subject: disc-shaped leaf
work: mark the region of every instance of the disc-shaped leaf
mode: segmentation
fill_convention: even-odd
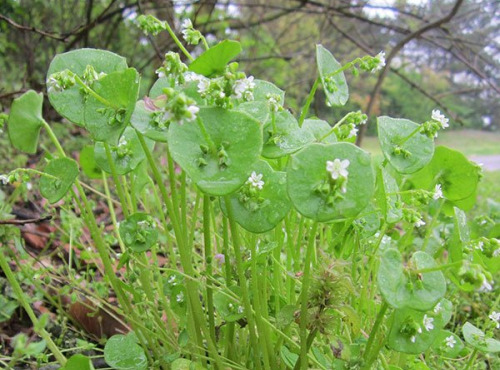
[[[260,101],[252,101],[250,102],[245,102],[238,105],[235,109],[246,113],[258,121],[263,126],[268,120],[270,116],[270,111],[267,103]]]
[[[113,368],[119,370],[142,370],[147,368],[147,359],[144,351],[136,342],[136,337],[132,332],[127,335],[122,335],[120,334],[112,336],[106,343],[104,350],[104,358],[107,364]]]
[[[462,332],[464,336],[465,341],[473,347],[477,349],[482,352],[495,353],[500,351],[500,341],[493,338],[486,337],[485,333],[467,321],[462,328]]]
[[[205,51],[189,65],[189,70],[208,77],[223,72],[227,64],[241,52],[241,46],[239,42],[231,40],[225,40]]]
[[[264,135],[264,146],[262,151],[262,155],[267,158],[279,158],[295,152],[302,148],[309,143],[314,142],[314,137],[312,133],[304,128],[300,128],[296,119],[289,111],[285,110],[281,112],[275,113],[275,126],[272,122],[272,116],[270,116],[263,129]]]
[[[374,176],[371,164],[371,158],[368,153],[352,144],[348,143],[335,143],[330,145],[318,144],[311,144],[292,156],[287,169],[287,183],[288,193],[292,202],[297,210],[306,217],[319,221],[326,221],[354,217],[367,206],[374,192]],[[349,160],[347,183],[345,193],[337,191],[335,200],[331,203],[329,199],[334,193],[325,193],[318,190],[328,185],[330,178],[330,173],[326,170],[327,162],[336,160]]]
[[[40,180],[40,189],[41,195],[51,203],[55,203],[64,197],[76,179],[79,173],[78,165],[75,161],[69,158],[58,158],[50,161],[43,171],[50,176],[42,176]]]
[[[399,309],[394,312],[392,324],[387,341],[387,345],[391,348],[399,352],[414,354],[422,353],[428,349],[434,342],[439,335],[441,330],[450,319],[452,306],[451,302],[443,299],[440,303],[442,309],[438,312],[433,311],[425,312],[410,309],[410,308]]]
[[[139,100],[136,104],[135,109],[131,117],[130,122],[132,126],[146,137],[159,142],[167,142],[168,129],[160,127],[154,123],[154,111],[147,109],[143,100]]]
[[[316,56],[318,69],[321,80],[327,99],[327,103],[332,106],[340,106],[345,105],[349,96],[347,83],[343,72],[333,74],[339,70],[342,66],[333,56],[328,50],[321,45],[316,45]]]
[[[94,367],[92,363],[91,359],[81,354],[75,354],[69,358],[66,364],[62,370],[94,370]]]
[[[110,146],[111,156],[115,166],[116,173],[121,175],[126,174],[134,170],[146,157],[136,133],[136,132],[132,127],[128,126],[125,130],[117,145]],[[96,162],[101,169],[108,173],[112,172],[106,153],[105,147],[102,142],[96,142],[94,148],[94,154]],[[151,152],[154,146],[154,142],[152,140],[144,138]]]
[[[324,120],[314,119],[306,119],[303,123],[302,128],[310,132],[314,137],[316,142],[321,142],[327,144],[329,144],[337,142],[337,138],[334,132],[331,132],[332,127]]]
[[[95,92],[114,106],[111,107],[97,99],[92,95],[88,95],[84,110],[84,118],[85,126],[95,141],[101,141],[116,144],[123,131],[127,125],[134,110],[137,99],[139,87],[139,75],[135,69],[131,68],[125,70],[108,74],[94,83],[92,86]]]
[[[240,320],[244,317],[244,313],[243,304],[229,296],[228,294],[221,291],[217,291],[214,295],[214,306],[217,312],[225,322],[232,322]],[[231,291],[238,296],[241,296],[241,289],[235,286],[231,286]]]
[[[429,164],[420,171],[414,174],[411,180],[416,187],[428,190],[433,190],[436,184],[441,184],[442,191],[445,198],[451,202],[466,199],[474,193],[478,184],[481,170],[479,166],[469,160],[460,152],[442,146],[438,146]]]
[[[86,69],[87,65],[91,65],[95,69],[97,73],[110,73],[123,70],[127,68],[127,64],[125,58],[108,51],[93,49],[79,49],[56,55],[50,65],[47,74],[47,78],[54,73],[63,71],[67,69],[81,77]],[[74,86],[61,92],[49,92],[48,94],[51,105],[55,108],[57,112],[70,121],[82,126],[84,125],[84,111],[85,101],[79,85]]]
[[[398,172],[406,174],[413,173],[423,168],[432,158],[434,151],[434,143],[432,139],[423,134],[419,133],[414,134],[414,130],[418,129],[419,125],[407,119],[398,119],[384,116],[377,118],[378,136],[383,153],[385,157],[389,162]],[[413,135],[409,139],[405,140],[409,135]]]
[[[21,151],[32,154],[36,153],[40,129],[44,121],[42,116],[43,94],[38,94],[34,91],[30,90],[14,100],[12,104],[7,124],[8,135],[13,146]]]
[[[84,147],[81,151],[79,156],[80,166],[85,175],[93,179],[102,178],[102,172],[101,168],[97,164],[94,155],[94,147],[89,145]]]
[[[219,108],[201,108],[198,115],[202,123],[210,142],[205,137],[199,122],[192,122],[181,125],[175,124],[170,126],[168,138],[170,151],[174,159],[187,173],[203,192],[213,195],[227,195],[240,188],[250,175],[250,169],[258,158],[262,147],[262,133],[259,123],[251,117],[242,112],[226,110]]]
[[[412,276],[410,280],[404,266],[402,257],[398,250],[394,249],[388,249],[382,256],[378,273],[378,283],[381,294],[388,303],[395,308],[410,308],[421,311],[425,311],[433,308],[436,304],[444,295],[446,291],[446,283],[443,275],[441,271],[426,272]],[[424,252],[419,251],[415,253],[407,264],[416,270],[419,270],[436,267],[436,264],[433,258]]]
[[[461,339],[455,334],[447,330],[441,330],[436,337],[432,346],[433,350],[440,354],[441,356],[449,358],[454,358],[458,357],[460,353],[463,349],[464,345]]]
[[[256,79],[254,80],[255,86],[253,91],[254,101],[261,101],[268,102],[268,96],[277,95],[281,98],[279,102],[282,106],[284,104],[285,92],[273,84],[267,81],[263,80]]]
[[[150,215],[143,213],[135,213],[126,218],[127,219],[120,223],[119,230],[120,236],[126,246],[133,252],[143,252],[149,250],[158,240],[158,231],[154,220]]]
[[[249,231],[256,233],[260,233],[268,231],[274,228],[287,214],[291,206],[286,189],[286,173],[282,172],[275,172],[267,162],[263,161],[258,161],[250,168],[258,175],[262,175],[261,179],[264,183],[262,190],[257,189],[247,182],[236,192],[229,197],[233,211],[235,220],[244,228]],[[223,212],[227,214],[226,204],[225,199],[221,198],[221,207]]]

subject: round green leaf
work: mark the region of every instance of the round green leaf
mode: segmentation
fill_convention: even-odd
[[[94,370],[94,367],[91,360],[87,357],[81,354],[75,354],[69,358],[64,368],[62,369],[71,370]]]
[[[189,70],[208,77],[218,73],[222,73],[228,63],[238,55],[242,50],[239,42],[231,40],[225,40],[205,51],[189,65]]]
[[[287,175],[288,193],[292,202],[297,210],[306,217],[319,221],[326,221],[354,217],[367,206],[374,192],[374,176],[372,168],[370,154],[350,143],[335,143],[330,145],[318,144],[311,144],[292,156],[287,169]],[[338,195],[342,196],[336,199],[332,205],[328,203],[329,195],[318,191],[318,188],[328,183],[330,175],[326,168],[326,162],[336,160],[334,159],[349,160],[348,176],[346,192]]]
[[[93,49],[78,49],[55,56],[50,65],[47,74],[47,78],[54,73],[63,71],[67,69],[81,77],[86,69],[87,65],[93,66],[97,73],[110,73],[123,70],[127,68],[127,64],[125,58],[108,51]],[[51,105],[55,108],[57,112],[70,121],[82,126],[84,125],[84,111],[85,101],[81,92],[81,88],[78,84],[61,92],[49,92],[48,94]]]
[[[146,137],[152,140],[160,142],[167,142],[168,130],[166,129],[162,129],[153,123],[153,117],[154,111],[147,109],[143,100],[139,100],[136,104],[135,109],[132,115],[130,120],[131,126],[141,133]]]
[[[363,237],[367,238],[374,235],[380,228],[380,218],[381,216],[379,212],[370,202],[367,207],[361,212],[354,222],[357,226],[360,232]]]
[[[433,308],[436,304],[444,295],[446,291],[446,284],[442,271],[424,272],[419,275],[415,274],[410,280],[404,266],[402,257],[398,250],[394,249],[388,249],[382,256],[377,278],[380,291],[385,300],[392,306],[396,308],[410,308],[421,311],[425,311]],[[432,268],[436,266],[434,259],[424,252],[419,251],[414,253],[408,264],[417,270]]]
[[[150,249],[158,240],[158,233],[154,219],[150,215],[143,213],[134,213],[127,218],[127,219],[120,223],[119,230],[120,236],[126,246],[134,252],[144,252]]]
[[[303,128],[299,128],[298,123],[294,116],[289,111],[285,110],[275,114],[275,120],[276,132],[274,129],[272,122],[271,123],[272,116],[270,116],[263,129],[264,135],[264,146],[262,150],[262,155],[267,158],[279,158],[295,152],[302,148],[309,143],[314,142],[314,137],[311,132]]]
[[[263,80],[256,79],[254,80],[255,86],[253,91],[254,101],[261,101],[268,102],[268,95],[278,95],[280,98],[280,104],[283,105],[285,98],[285,92],[273,84],[267,81]]]
[[[125,130],[117,145],[110,146],[111,156],[115,165],[116,172],[121,175],[126,174],[134,170],[146,157],[136,133],[136,132],[132,127],[128,126]],[[108,173],[112,172],[108,161],[104,144],[101,142],[96,142],[94,148],[94,154],[97,165],[103,170]],[[153,140],[145,139],[146,143],[151,151],[153,148],[154,144]]]
[[[495,353],[500,351],[500,341],[492,338],[487,338],[484,332],[479,329],[467,321],[463,326],[462,331],[465,341],[473,347],[477,349],[482,352]]]
[[[113,107],[108,106],[91,95],[88,96],[84,109],[84,118],[85,126],[95,141],[103,141],[112,144],[116,144],[123,131],[127,125],[134,110],[137,99],[139,88],[139,75],[135,69],[130,68],[122,71],[111,73],[94,82],[92,86],[95,92],[107,101],[113,105]]]
[[[378,136],[383,153],[385,157],[389,162],[398,172],[406,174],[413,173],[423,168],[432,158],[434,151],[434,143],[432,139],[423,134],[419,133],[414,134],[411,138],[402,143],[403,140],[414,132],[420,125],[406,119],[397,119],[385,116],[377,117]],[[400,150],[410,152],[405,155],[403,152],[396,154],[397,147]]]
[[[126,335],[113,335],[106,343],[104,350],[104,358],[107,364],[113,368],[119,370],[142,370],[147,368],[147,359],[143,349],[136,343],[136,339],[133,333]]]
[[[182,125],[175,124],[170,126],[168,140],[171,153],[174,159],[188,174],[203,192],[213,195],[227,195],[238,189],[248,178],[250,169],[259,157],[262,145],[262,134],[258,122],[243,112],[225,110],[220,108],[202,108],[198,115],[210,139],[209,143],[203,134],[199,122],[192,122]]]
[[[268,106],[265,102],[259,101],[253,101],[249,102],[245,102],[238,105],[235,109],[242,112],[246,113],[257,120],[263,126],[267,120],[268,121],[270,115],[270,111]]]
[[[51,176],[42,176],[40,180],[40,189],[41,195],[51,203],[55,203],[64,197],[76,179],[79,173],[78,165],[75,161],[69,158],[58,158],[50,161],[49,163],[45,168],[43,172]]]
[[[230,195],[229,199],[234,213],[234,218],[243,228],[254,233],[260,233],[268,231],[274,228],[287,214],[291,206],[286,189],[286,173],[282,172],[275,172],[267,162],[263,161],[258,161],[250,169],[261,175],[264,182],[263,189],[259,190],[255,189],[252,185],[246,183],[236,192]],[[221,209],[227,216],[227,212],[225,199],[221,198]]]
[[[227,322],[232,322],[240,320],[244,317],[244,311],[243,304],[237,301],[229,296],[225,293],[221,291],[217,291],[214,295],[214,306],[216,310],[223,320]],[[230,287],[230,289],[232,292],[238,296],[241,296],[241,288],[234,286]]]
[[[342,66],[333,56],[328,50],[321,45],[316,45],[316,56],[318,69],[321,80],[327,99],[327,103],[332,106],[340,106],[345,105],[349,96],[347,83],[343,72],[337,73],[331,77],[333,81],[329,83],[327,80],[331,74],[339,70]],[[335,88],[328,88],[334,83]]]
[[[420,171],[414,174],[411,180],[416,187],[428,190],[433,190],[436,184],[441,184],[443,194],[446,199],[452,202],[465,199],[472,195],[475,191],[480,177],[481,170],[478,165],[470,161],[460,152],[442,146],[438,146],[430,163]]]
[[[458,357],[460,353],[463,349],[464,345],[461,339],[455,334],[449,331],[445,330],[441,330],[436,337],[432,346],[433,350],[440,354],[441,356],[449,358],[454,358]]]
[[[34,90],[30,90],[14,100],[12,104],[7,124],[8,135],[12,144],[15,148],[27,153],[32,154],[36,153],[40,129],[44,121],[42,116],[43,94],[37,94]]]
[[[441,300],[441,310],[438,312],[433,311],[425,312],[414,310],[408,308],[396,310],[393,314],[392,324],[387,341],[387,345],[391,348],[399,352],[414,354],[418,354],[427,350],[434,342],[440,334],[441,330],[449,320],[451,316],[452,303],[447,300]],[[431,325],[426,328],[425,321]]]
[[[79,156],[79,160],[81,168],[85,175],[92,179],[102,178],[102,172],[101,168],[97,164],[94,155],[94,147],[89,145],[84,147],[81,151]]]
[[[310,132],[314,137],[316,142],[321,142],[327,144],[334,143],[338,141],[334,132],[330,133],[332,128],[326,121],[317,119],[306,119],[303,123],[302,128],[305,130]],[[328,134],[330,135],[323,139],[323,137]]]

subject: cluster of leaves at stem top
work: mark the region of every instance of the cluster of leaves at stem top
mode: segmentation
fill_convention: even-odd
[[[242,51],[239,42],[226,40],[210,48],[186,66],[176,53],[167,53],[164,64],[158,71],[159,77],[146,98],[138,99],[140,75],[120,56],[104,50],[82,49],[57,55],[50,65],[47,77],[49,101],[58,113],[69,121],[86,129],[94,144],[81,154],[80,165],[88,176],[97,177],[103,171],[114,176],[135,173],[140,177],[146,160],[156,143],[166,143],[168,153],[203,193],[220,197],[221,211],[227,214],[230,204],[234,219],[244,228],[253,233],[263,233],[276,227],[293,208],[303,216],[317,222],[358,222],[366,235],[372,235],[381,223],[392,225],[402,221],[414,223],[419,226],[425,223],[411,206],[406,194],[413,194],[421,200],[439,203],[446,214],[457,217],[457,242],[451,253],[451,261],[486,265],[498,260],[498,256],[470,255],[462,247],[468,242],[460,218],[473,202],[481,170],[458,152],[442,147],[434,148],[433,139],[439,128],[447,127],[447,120],[438,112],[421,124],[398,118],[378,117],[378,135],[383,154],[382,160],[372,158],[370,154],[352,144],[357,131],[356,126],[367,119],[360,113],[352,112],[334,125],[306,114],[318,83],[322,85],[329,106],[344,105],[349,97],[344,71],[358,63],[361,69],[374,70],[381,61],[372,57],[342,66],[321,44],[317,48],[318,79],[300,118],[296,117],[285,108],[285,93],[272,83],[246,76],[232,60]],[[406,261],[397,248],[380,249],[379,287],[384,300],[393,310],[388,345],[395,350],[408,353],[422,353],[443,336],[443,328],[451,316],[451,303],[445,299],[446,281],[429,250],[418,251]],[[12,145],[28,153],[36,152],[39,133],[45,122],[41,114],[43,95],[29,91],[14,101],[8,121],[8,130]],[[42,195],[52,203],[62,199],[79,176],[79,165],[59,150],[45,166],[40,185]],[[123,242],[130,252],[141,253],[154,246],[159,238],[155,217],[144,213],[134,213],[121,223],[119,231]],[[134,337],[120,335],[107,342],[105,356],[108,363],[119,368],[121,360],[116,354],[123,343],[141,353]],[[478,342],[477,328],[464,327],[465,339],[480,350],[491,351],[499,346],[490,340]],[[456,283],[464,288],[481,282],[481,270],[474,279],[465,273],[458,262],[452,270]],[[146,368],[146,357],[133,355],[137,368]]]

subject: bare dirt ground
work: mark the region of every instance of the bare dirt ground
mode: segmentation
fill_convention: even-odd
[[[479,164],[483,165],[484,170],[489,171],[496,171],[500,170],[500,155],[472,155],[468,158]]]

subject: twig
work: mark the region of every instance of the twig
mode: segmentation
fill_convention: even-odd
[[[52,219],[52,215],[50,215],[39,218],[37,218],[22,220],[15,219],[11,220],[0,220],[0,225],[23,225],[27,224],[38,223],[50,220]]]

